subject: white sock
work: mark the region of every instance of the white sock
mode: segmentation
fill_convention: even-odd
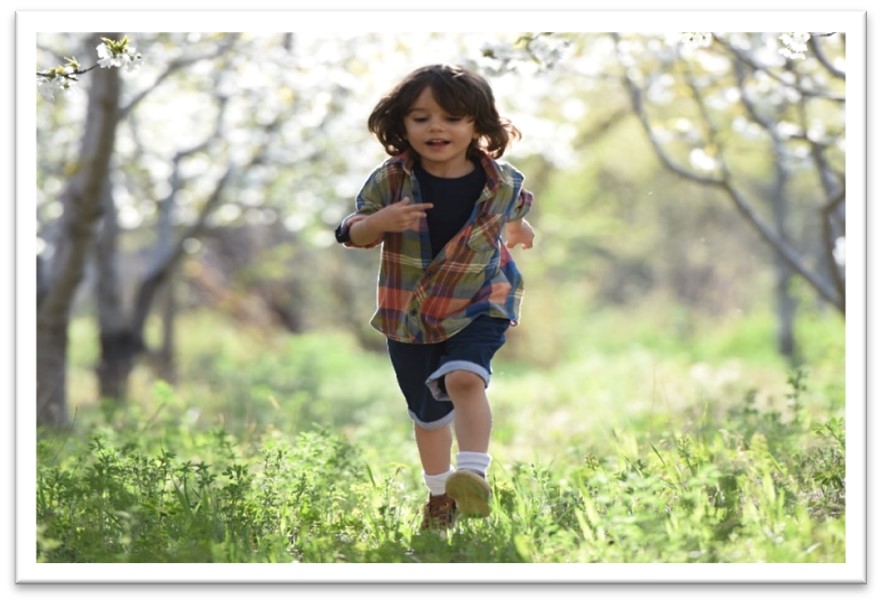
[[[484,476],[487,476],[487,471],[492,459],[490,455],[486,453],[480,452],[461,451],[457,453],[456,457],[457,469],[464,469],[477,472]]]
[[[440,474],[434,475],[422,474],[426,485],[429,490],[431,495],[440,495],[446,493],[446,487],[445,487],[447,479],[454,471],[453,467],[450,467],[447,471]]]

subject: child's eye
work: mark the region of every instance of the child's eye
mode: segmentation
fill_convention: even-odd
[[[411,119],[416,122],[418,123],[422,123],[428,121],[428,118],[426,117],[412,117]]]

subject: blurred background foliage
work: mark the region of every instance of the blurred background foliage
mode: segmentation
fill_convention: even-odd
[[[534,250],[514,253],[527,282],[522,325],[512,331],[501,361],[510,369],[539,367],[547,378],[593,380],[590,359],[607,354],[630,360],[620,380],[643,379],[655,369],[640,362],[639,349],[693,369],[742,362],[781,369],[820,362],[844,373],[844,37],[837,34],[812,35],[802,57],[786,53],[794,45],[775,33],[709,35],[593,34],[294,34],[140,33],[129,36],[145,59],[140,70],[120,74],[121,84],[109,99],[118,113],[96,213],[86,216],[67,193],[77,177],[97,167],[89,161],[87,112],[103,69],[83,75],[77,88],[38,103],[37,239],[40,303],[38,328],[71,334],[69,339],[39,340],[38,356],[53,350],[75,360],[75,373],[52,366],[40,380],[38,399],[40,424],[61,425],[70,421],[69,408],[147,395],[156,379],[227,393],[241,405],[230,413],[248,415],[250,406],[323,388],[294,383],[312,374],[361,384],[346,395],[357,399],[395,398],[383,360],[367,353],[384,351],[384,339],[366,325],[374,307],[378,253],[346,250],[334,243],[333,228],[350,211],[363,179],[386,156],[367,131],[366,118],[378,98],[407,72],[425,63],[462,63],[489,78],[502,114],[512,119],[524,135],[505,156],[526,174],[537,201],[530,219],[539,234]],[[84,234],[83,278],[67,291],[69,310],[52,315],[44,301],[56,293],[62,271],[58,259],[77,233]],[[96,35],[40,34],[37,70],[75,53],[86,66],[94,55]],[[375,384],[347,366],[306,370],[325,347],[355,347],[378,376]],[[232,350],[278,353],[277,362],[250,363]]]

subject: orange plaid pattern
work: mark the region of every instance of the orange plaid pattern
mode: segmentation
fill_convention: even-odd
[[[523,187],[524,176],[508,163],[500,162],[483,153],[478,159],[486,175],[486,184],[467,223],[446,245],[438,255],[433,258],[426,219],[421,219],[419,229],[398,233],[390,232],[364,248],[382,244],[376,312],[371,320],[372,326],[392,340],[409,343],[436,343],[446,340],[468,325],[475,316],[485,314],[518,323],[523,291],[523,279],[501,237],[504,224],[528,214],[533,202],[533,195]],[[421,203],[419,184],[413,172],[413,158],[405,152],[388,160],[373,171],[356,197],[356,211],[345,218],[345,222],[369,214],[408,196],[412,203]]]

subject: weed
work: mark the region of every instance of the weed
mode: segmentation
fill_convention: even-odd
[[[333,336],[331,344],[311,335],[276,344],[267,352],[237,349],[218,340],[212,351],[193,351],[184,367],[205,380],[180,389],[161,382],[150,382],[143,397],[109,415],[98,404],[77,409],[76,423],[62,434],[42,433],[37,444],[37,558],[42,562],[706,562],[840,562],[844,560],[845,494],[845,426],[841,416],[841,385],[804,369],[778,374],[780,391],[744,376],[722,389],[689,390],[690,366],[663,365],[631,351],[605,359],[583,359],[547,374],[501,364],[502,385],[493,392],[498,434],[494,447],[492,515],[486,519],[462,519],[445,535],[417,530],[424,492],[406,417],[385,360],[360,350],[348,338]],[[652,393],[666,391],[649,406],[616,404],[649,396],[646,385],[626,379],[647,366],[653,372]]]

